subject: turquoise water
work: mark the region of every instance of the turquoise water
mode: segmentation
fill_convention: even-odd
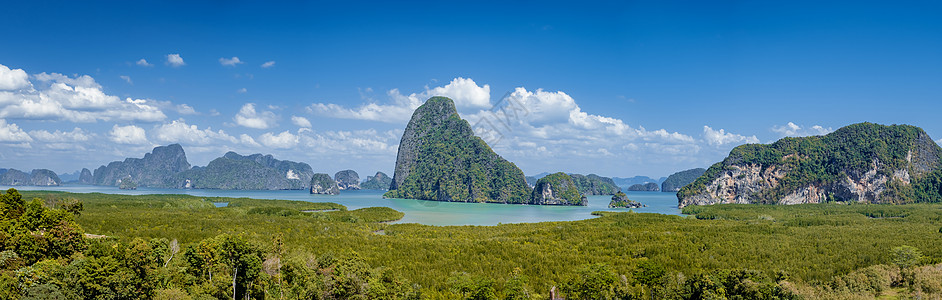
[[[99,193],[132,195],[153,194],[184,194],[203,197],[221,197],[292,200],[316,202],[332,202],[344,205],[350,209],[369,207],[388,207],[405,213],[405,217],[395,223],[416,223],[441,226],[450,225],[495,225],[503,223],[523,223],[553,221],[570,221],[594,218],[590,213],[594,211],[628,211],[628,209],[611,209],[607,207],[612,196],[588,196],[589,205],[585,207],[499,204],[443,202],[405,199],[382,199],[383,191],[342,191],[340,195],[312,195],[304,190],[201,190],[139,188],[135,190],[122,190],[115,187],[80,185],[64,185],[55,187],[16,186],[17,190],[48,190],[81,193]],[[670,214],[679,215],[675,193],[649,192],[626,192],[629,198],[648,206],[632,210],[636,212]],[[11,187],[0,186],[4,190]]]

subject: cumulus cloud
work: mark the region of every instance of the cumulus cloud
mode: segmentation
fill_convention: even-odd
[[[308,119],[303,117],[296,116],[292,116],[291,119],[293,124],[297,126],[305,128],[309,128],[313,126],[312,125]]]
[[[136,62],[136,65],[140,66],[149,67],[153,66],[153,64],[148,63],[147,60],[142,58]],[[178,57],[180,56],[178,55],[177,55]],[[182,59],[181,60],[182,62]]]
[[[164,120],[167,116],[160,110],[158,101],[127,98],[123,100],[116,96],[106,94],[98,83],[94,79],[87,75],[71,77],[56,73],[41,73],[33,76],[41,85],[37,88],[23,89],[10,92],[0,91],[0,118],[51,120],[65,120],[75,122],[94,122],[100,120],[108,121],[117,120],[153,122]]]
[[[246,134],[241,134],[240,137],[240,142],[244,145],[255,147],[260,147],[261,145],[255,141],[252,137]]]
[[[26,132],[21,129],[14,123],[7,123],[7,121],[3,119],[0,119],[0,142],[8,143],[11,142],[15,143],[18,142],[29,142],[33,140]]]
[[[26,88],[30,86],[30,84],[27,73],[21,69],[12,69],[4,65],[0,64],[0,90],[17,90]]]
[[[122,126],[114,125],[112,129],[109,133],[109,139],[114,142],[121,144],[140,145],[149,143],[146,136],[146,131],[142,128],[134,125]]]
[[[94,135],[80,128],[76,127],[71,131],[65,131],[65,132],[58,130],[51,132],[44,130],[38,130],[30,131],[30,135],[39,141],[53,143],[62,143],[85,142],[91,140]]]
[[[190,125],[181,119],[155,127],[152,133],[155,139],[160,142],[167,143],[178,143],[196,145],[205,145],[213,143],[222,142],[236,143],[239,140],[227,134],[222,130],[214,131],[210,128],[200,130],[196,125]]]
[[[780,126],[772,126],[771,131],[779,134],[783,137],[797,137],[819,135],[825,135],[829,133],[834,131],[831,127],[825,128],[819,125],[815,125],[809,128],[804,128],[792,122],[788,122],[786,125]]]
[[[221,65],[226,66],[236,66],[236,65],[244,63],[239,58],[234,56],[235,57],[229,58],[219,58],[219,61]]]
[[[259,136],[258,141],[264,146],[273,148],[278,149],[287,149],[295,147],[299,142],[299,137],[286,130],[278,134],[268,133],[263,134]]]
[[[262,64],[261,63],[261,68],[269,68],[274,66],[275,65],[275,61],[268,61]]]
[[[708,126],[704,126],[703,131],[703,139],[709,144],[715,146],[720,146],[732,144],[753,143],[759,143],[758,139],[755,135],[751,136],[745,136],[727,132],[723,129],[715,130]]]
[[[179,104],[175,106],[176,110],[179,114],[188,115],[193,115],[198,114],[193,107],[190,106],[186,104]]]
[[[234,121],[239,125],[245,127],[259,129],[267,129],[276,126],[276,121],[277,117],[272,111],[257,111],[254,103],[246,103],[240,110],[234,118]]]
[[[170,54],[166,55],[166,63],[171,66],[174,67],[178,67],[186,65],[183,59],[180,55],[181,54]]]
[[[392,123],[404,123],[408,121],[413,111],[430,97],[437,96],[445,96],[451,98],[455,103],[459,111],[474,111],[490,107],[490,89],[489,85],[478,86],[473,80],[459,77],[444,86],[432,88],[426,87],[425,92],[404,95],[397,89],[390,90],[387,95],[393,102],[386,104],[369,103],[356,108],[348,108],[340,105],[329,103],[316,103],[309,106],[308,110],[316,114],[338,118],[368,120]]]

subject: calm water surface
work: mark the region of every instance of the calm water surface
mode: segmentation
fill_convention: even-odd
[[[293,200],[315,202],[331,202],[340,204],[352,209],[368,207],[388,207],[405,213],[404,218],[395,223],[417,223],[429,225],[495,225],[503,223],[520,223],[554,221],[569,221],[593,218],[591,211],[628,211],[628,209],[611,209],[607,207],[612,196],[588,196],[589,205],[585,207],[470,203],[442,202],[405,199],[382,199],[383,191],[362,190],[358,191],[342,191],[340,195],[311,195],[305,190],[200,190],[140,188],[136,190],[122,190],[115,187],[80,185],[66,185],[58,187],[44,187],[22,186],[13,187],[19,190],[43,190],[64,191],[78,193],[99,193],[132,195],[155,194],[184,194],[203,197],[221,197]],[[677,207],[677,200],[674,193],[652,192],[627,192],[628,198],[646,204],[645,208],[631,209],[636,212],[680,215],[680,211]],[[0,186],[4,191],[10,186]]]

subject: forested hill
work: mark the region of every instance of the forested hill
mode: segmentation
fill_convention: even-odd
[[[827,135],[796,138],[784,138],[770,145],[752,144],[736,147],[725,160],[710,167],[700,178],[678,191],[679,206],[724,203],[755,203],[778,204],[817,203],[829,201],[883,203],[942,202],[942,150],[923,129],[914,126],[861,123],[847,126]]]
[[[453,101],[445,97],[433,97],[414,111],[413,115],[404,132],[400,144],[392,183],[385,197],[443,201],[472,202],[530,203],[530,189],[521,170],[492,151],[490,147],[480,138],[475,136],[469,123],[459,117]]]

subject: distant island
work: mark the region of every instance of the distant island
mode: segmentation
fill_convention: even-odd
[[[635,184],[629,187],[627,190],[632,191],[647,191],[656,192],[660,190],[660,189],[657,183],[649,182],[650,183],[640,184]]]
[[[696,168],[678,172],[671,175],[662,183],[661,188],[661,192],[676,192],[680,191],[680,189],[696,180],[699,177],[705,173],[706,169],[700,168]]]
[[[725,203],[787,204],[834,202],[887,203],[942,202],[942,148],[931,139],[922,128],[906,125],[894,125],[888,126],[869,123],[848,125],[827,135],[782,139],[770,145],[749,144],[736,147],[725,160],[713,165],[701,176],[678,192],[679,207]]]
[[[610,208],[638,208],[646,206],[635,201],[628,199],[626,194],[622,192],[617,192],[611,199],[611,201],[608,206]]]

